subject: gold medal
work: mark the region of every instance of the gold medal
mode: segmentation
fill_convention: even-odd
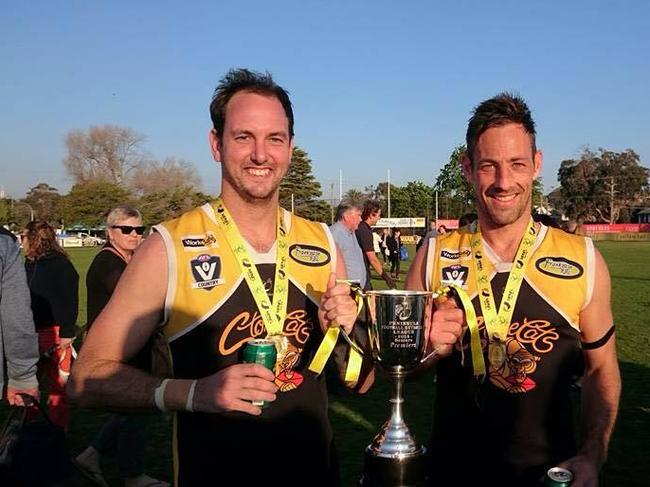
[[[536,241],[537,231],[534,221],[530,218],[527,233],[521,240],[507,280],[500,305],[497,310],[487,269],[483,263],[484,254],[480,231],[478,226],[469,244],[472,249],[472,259],[478,293],[480,297],[479,303],[483,316],[489,339],[488,354],[488,359],[493,369],[498,369],[503,366],[506,359],[506,350],[505,343],[509,330],[515,306],[527,266],[532,255],[532,249]],[[472,346],[472,350],[475,376],[486,374],[482,352]]]
[[[276,371],[278,366],[282,361],[288,349],[289,342],[287,336],[276,334],[266,336],[266,338],[273,342],[276,348]]]
[[[493,369],[498,369],[502,366],[505,361],[506,357],[506,352],[505,343],[499,339],[490,341],[488,349],[488,358],[489,362]]]

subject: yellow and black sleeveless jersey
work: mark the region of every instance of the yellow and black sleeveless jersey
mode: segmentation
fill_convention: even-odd
[[[437,367],[437,388],[432,441],[434,469],[453,458],[466,458],[478,461],[476,471],[483,481],[493,473],[495,481],[502,485],[505,479],[511,479],[514,485],[526,485],[543,470],[574,454],[575,447],[569,398],[572,381],[581,364],[579,314],[591,301],[594,282],[594,249],[591,240],[541,225],[515,307],[506,342],[506,361],[498,368],[492,367],[487,358],[487,335],[479,302],[470,246],[471,228],[466,227],[430,240],[427,258],[427,282],[429,289],[434,290],[451,283],[461,286],[467,291],[477,314],[487,373],[483,380],[474,378],[468,331],[464,333],[451,356],[440,361]],[[495,302],[498,308],[509,274],[511,263],[502,262],[484,241],[484,249]]]
[[[287,268],[289,283],[284,333],[289,338],[289,349],[276,371],[277,399],[257,417],[241,413],[206,414],[196,413],[177,413],[175,434],[176,472],[179,485],[233,485],[254,484],[282,472],[283,484],[298,485],[306,471],[323,479],[326,486],[333,473],[331,445],[332,438],[327,413],[327,394],[324,378],[316,376],[306,368],[323,336],[317,314],[319,300],[326,288],[329,275],[336,267],[336,248],[326,226],[299,218],[282,210],[289,237],[289,262]],[[156,226],[167,248],[169,281],[165,305],[164,333],[169,341],[175,377],[193,379],[205,377],[233,364],[240,363],[243,346],[251,338],[266,336],[266,331],[255,302],[222,230],[217,223],[212,205],[207,204],[176,219]],[[271,301],[274,285],[276,252],[275,245],[268,254],[259,254],[248,247]],[[277,464],[278,451],[286,452],[286,465]]]

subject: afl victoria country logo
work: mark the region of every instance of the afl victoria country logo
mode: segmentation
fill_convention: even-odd
[[[322,248],[310,245],[294,244],[289,249],[289,256],[295,261],[301,264],[309,266],[324,266],[330,262],[330,255],[328,251]]]
[[[221,276],[221,260],[219,256],[205,254],[201,254],[190,261],[191,272],[194,279],[193,288],[198,289],[210,290],[219,284],[223,284],[224,280]]]
[[[536,268],[541,272],[549,276],[564,279],[576,279],[583,275],[584,271],[583,267],[578,263],[562,257],[545,257],[537,260],[535,264]]]

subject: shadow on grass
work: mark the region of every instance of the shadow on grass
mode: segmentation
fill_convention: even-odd
[[[621,362],[620,365],[623,383],[623,389],[617,425],[611,442],[608,461],[603,470],[602,481],[601,485],[605,487],[616,487],[620,486],[633,487],[647,486],[650,476],[650,412],[650,368],[635,363]]]

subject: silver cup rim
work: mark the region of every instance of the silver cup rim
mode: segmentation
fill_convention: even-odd
[[[387,290],[373,290],[365,291],[364,294],[369,295],[375,295],[402,296],[432,296],[436,293],[430,291],[408,290],[389,289]]]

